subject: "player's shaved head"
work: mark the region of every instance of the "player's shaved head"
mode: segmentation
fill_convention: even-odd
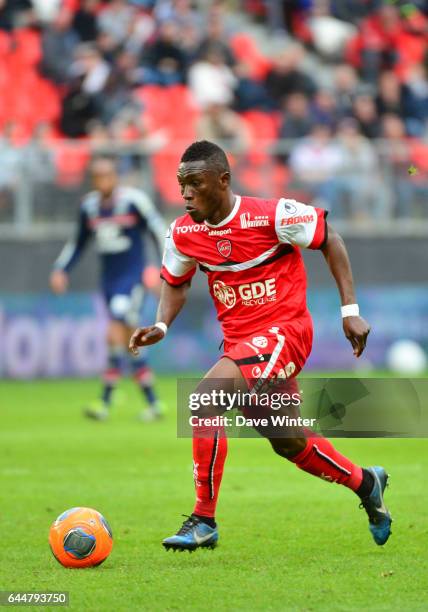
[[[91,163],[91,176],[94,189],[100,193],[102,197],[106,198],[110,196],[116,187],[118,182],[117,167],[115,158],[107,155],[94,157]]]
[[[193,142],[184,152],[178,168],[177,177],[185,204],[186,211],[195,223],[206,221],[216,224],[228,215],[233,206],[235,199],[230,187],[230,181],[231,177],[230,168],[225,152],[217,144],[204,140]]]
[[[91,172],[99,168],[105,168],[103,169],[109,168],[114,171],[118,170],[117,167],[116,157],[106,154],[101,155],[97,155],[92,158],[91,163]]]
[[[230,166],[226,155],[222,148],[212,142],[205,140],[193,142],[184,152],[181,158],[181,163],[204,161],[207,169],[220,173],[230,173]]]

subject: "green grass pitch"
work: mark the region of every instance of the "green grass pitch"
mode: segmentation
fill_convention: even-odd
[[[69,590],[71,610],[300,610],[426,610],[428,578],[428,494],[425,481],[428,470],[427,442],[423,440],[337,440],[337,447],[362,465],[385,464],[392,477],[386,497],[394,518],[393,535],[385,547],[376,547],[369,534],[365,512],[358,509],[358,498],[344,488],[315,479],[273,454],[264,440],[231,440],[217,515],[220,528],[220,545],[215,551],[200,550],[192,554],[166,553],[160,544],[162,538],[172,534],[182,522],[181,514],[192,511],[193,490],[190,440],[175,438],[175,378],[161,378],[157,384],[169,411],[163,423],[141,424],[134,418],[142,400],[130,382],[123,385],[128,401],[114,412],[109,423],[86,422],[81,415],[81,405],[98,394],[97,381],[23,382],[1,382],[0,389],[0,590],[31,591]],[[80,505],[95,507],[104,514],[114,530],[114,546],[111,556],[101,567],[87,570],[64,570],[51,555],[47,539],[50,524],[64,509]]]

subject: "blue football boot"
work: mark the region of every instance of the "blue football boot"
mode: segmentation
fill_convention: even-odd
[[[191,553],[198,548],[209,548],[213,549],[217,544],[219,535],[217,527],[213,528],[196,517],[184,515],[186,519],[178,532],[174,535],[168,538],[164,539],[162,543],[166,550],[172,549],[175,553],[176,550],[182,551],[187,550]]]
[[[372,491],[369,496],[361,499],[360,507],[364,507],[369,518],[369,528],[375,542],[379,545],[385,544],[391,533],[391,528],[392,518],[387,508],[384,503],[383,494],[387,485],[388,475],[383,467],[377,466],[365,468],[372,474],[374,481],[374,485]]]

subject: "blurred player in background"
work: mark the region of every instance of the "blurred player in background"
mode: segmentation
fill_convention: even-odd
[[[349,259],[342,238],[326,223],[326,211],[286,198],[271,200],[233,195],[230,186],[230,168],[224,151],[213,143],[202,141],[191,144],[183,154],[177,175],[187,212],[171,225],[166,241],[162,272],[163,281],[156,324],[135,330],[129,348],[138,355],[138,348],[159,342],[185,303],[190,281],[198,266],[207,274],[210,290],[224,334],[224,354],[205,376],[197,389],[198,393],[233,393],[239,390],[257,392],[266,381],[286,379],[291,391],[298,392],[295,376],[301,371],[311,351],[313,333],[311,317],[306,304],[306,275],[300,248],[321,249],[338,288],[342,305],[343,329],[357,358],[362,354],[371,327],[359,316]],[[383,467],[362,468],[338,452],[328,440],[302,427],[291,429],[278,427],[268,434],[262,431],[275,452],[310,474],[345,486],[357,494],[368,515],[370,531],[377,545],[385,544],[390,534],[391,517],[382,500],[388,477]],[[193,425],[193,452],[196,499],[194,510],[177,533],[162,542],[166,549],[185,550],[215,546],[218,539],[215,511],[227,450],[227,439],[223,428],[210,425],[209,418],[225,411],[212,400],[212,405],[198,410],[197,416],[202,420]],[[285,409],[292,418],[298,416],[297,409],[290,407]],[[246,407],[243,415],[252,416]]]
[[[115,161],[107,156],[101,156],[92,161],[91,174],[94,190],[85,196],[81,204],[76,238],[67,244],[56,261],[50,279],[51,289],[59,295],[68,289],[70,272],[77,262],[90,238],[95,236],[96,248],[101,260],[101,289],[105,299],[110,319],[107,333],[108,353],[108,365],[103,377],[102,399],[93,403],[85,409],[85,415],[93,419],[104,420],[109,416],[109,409],[113,402],[115,388],[126,364],[127,348],[132,331],[138,323],[144,295],[143,278],[146,263],[144,250],[146,234],[150,233],[160,258],[162,253],[165,233],[164,223],[148,196],[141,190],[120,185]],[[143,355],[131,363],[137,381],[149,407],[140,414],[142,420],[152,420],[161,417],[160,406],[153,387],[153,375]]]

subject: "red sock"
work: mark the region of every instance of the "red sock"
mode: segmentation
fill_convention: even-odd
[[[353,463],[335,449],[331,443],[326,439],[320,436],[311,435],[307,440],[307,447],[297,455],[289,459],[293,462],[301,469],[309,473],[331,482],[336,482],[356,491],[361,484],[363,475],[362,468]]]
[[[196,426],[193,430],[193,452],[194,476],[196,495],[196,501],[193,513],[197,515],[209,517],[214,517],[227,451],[227,439],[225,433],[224,428],[204,427]]]

